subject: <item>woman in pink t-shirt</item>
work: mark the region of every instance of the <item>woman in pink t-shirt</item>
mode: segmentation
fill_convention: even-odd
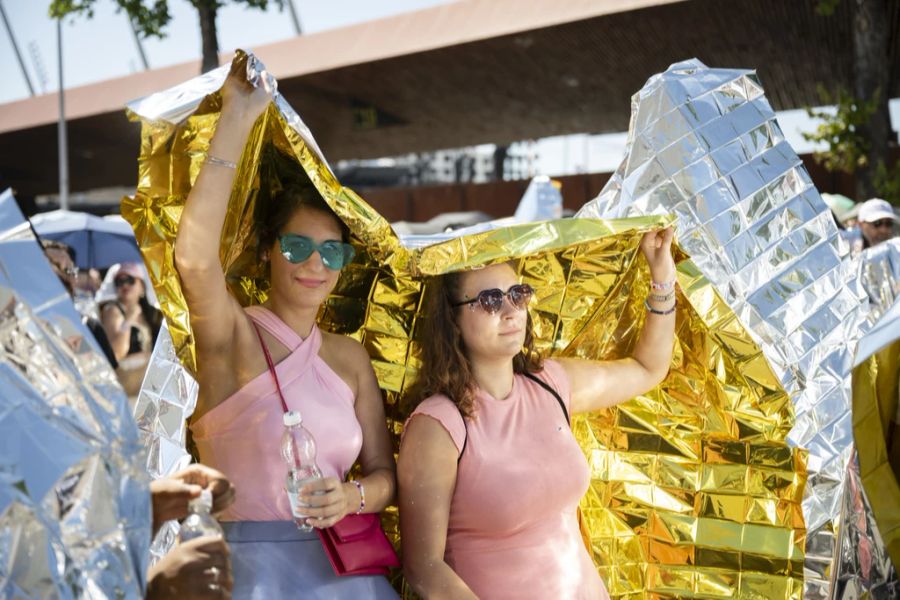
[[[645,234],[640,247],[648,262],[653,283],[647,298],[647,319],[631,357],[614,361],[592,361],[572,359],[543,360],[534,350],[532,324],[527,306],[533,292],[507,263],[443,276],[433,282],[423,342],[423,362],[413,399],[419,401],[406,425],[398,462],[400,521],[405,577],[416,592],[427,598],[597,599],[609,597],[582,541],[577,522],[577,507],[590,482],[589,466],[569,427],[569,415],[609,407],[651,390],[665,378],[671,360],[675,326],[674,263],[671,252],[672,228]]]

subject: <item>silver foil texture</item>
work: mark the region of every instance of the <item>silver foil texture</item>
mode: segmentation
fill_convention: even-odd
[[[113,372],[49,264],[10,192],[0,195],[0,598],[140,598],[143,594],[151,527],[150,498],[143,451],[125,396]]]
[[[794,404],[796,419],[788,441],[808,451],[809,477],[802,507],[807,528],[804,597],[830,598],[839,543],[838,536],[853,446],[850,376],[857,341],[872,326],[867,307],[868,295],[885,295],[882,283],[864,288],[860,266],[848,257],[832,217],[795,152],[785,140],[754,71],[708,68],[696,59],[672,65],[666,72],[652,77],[632,99],[632,113],[625,158],[605,188],[577,216],[608,218],[675,213],[678,241],[756,339]],[[883,273],[885,262],[872,260],[869,273]],[[856,581],[861,589],[875,589],[880,581]]]

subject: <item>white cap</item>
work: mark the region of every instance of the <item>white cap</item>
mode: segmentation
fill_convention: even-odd
[[[302,423],[302,417],[299,411],[289,411],[284,413],[283,418],[283,422],[285,427],[291,427]]]
[[[198,505],[205,508],[207,511],[211,511],[213,503],[212,496],[212,492],[208,489],[203,489],[198,497],[191,500],[190,503],[192,505]]]
[[[900,221],[895,213],[891,204],[884,200],[877,198],[873,198],[863,203],[860,207],[858,215],[858,221],[866,223],[870,223],[884,219],[891,219],[895,221]]]

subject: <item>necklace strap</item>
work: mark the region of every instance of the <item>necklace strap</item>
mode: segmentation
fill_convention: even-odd
[[[284,413],[289,411],[287,406],[273,362],[269,351],[258,326],[254,321],[253,325],[262,348],[270,373],[272,374]]]

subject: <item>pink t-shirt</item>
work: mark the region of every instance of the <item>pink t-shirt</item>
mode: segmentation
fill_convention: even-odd
[[[287,471],[280,450],[283,427],[283,412],[272,375],[267,369],[230,397],[197,420],[191,428],[202,462],[223,472],[235,485],[238,491],[235,502],[220,516],[223,521],[264,521],[293,519],[284,486]],[[291,350],[291,354],[275,366],[288,408],[301,412],[304,426],[312,433],[317,445],[317,463],[325,476],[343,479],[358,457],[362,444],[362,430],[356,417],[352,390],[318,355],[322,340],[322,333],[316,326],[304,340],[272,312],[259,305],[245,309],[250,318]]]
[[[608,594],[585,547],[577,524],[577,507],[590,482],[589,467],[556,399],[537,383],[517,374],[509,397],[499,401],[481,390],[477,392],[475,418],[464,423],[456,405],[444,396],[429,397],[417,407],[410,418],[423,414],[438,420],[448,432],[459,450],[463,450],[450,509],[445,560],[480,598],[589,599],[608,599]],[[568,409],[571,385],[560,364],[548,360],[539,376],[560,394]]]

